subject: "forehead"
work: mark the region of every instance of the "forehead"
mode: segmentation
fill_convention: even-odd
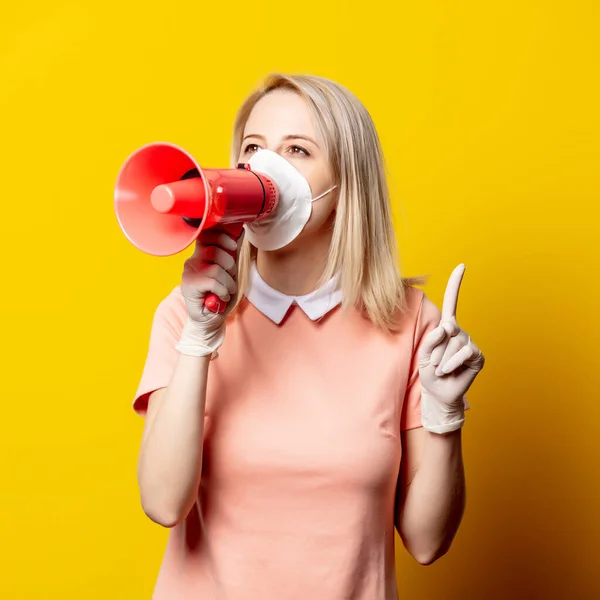
[[[276,90],[269,93],[258,101],[252,110],[245,127],[245,134],[252,133],[268,136],[282,136],[290,134],[301,134],[316,137],[316,131],[311,113],[305,100],[298,94],[290,90]]]

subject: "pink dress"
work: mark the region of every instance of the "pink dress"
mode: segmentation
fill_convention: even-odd
[[[417,349],[425,334],[440,323],[440,311],[417,289],[408,290],[408,312],[401,317],[401,329],[392,335],[380,331],[356,311],[341,311],[338,291],[326,288],[300,298],[285,296],[268,287],[254,270],[250,291],[236,314],[230,318],[219,358],[211,363],[208,383],[202,475],[197,505],[184,522],[172,529],[153,596],[157,600],[393,600],[397,598],[394,553],[395,501],[401,454],[401,431],[421,426]],[[144,415],[149,393],[167,385],[177,359],[176,345],[187,313],[178,287],[160,304],[155,316],[146,366],[133,404],[137,413]]]

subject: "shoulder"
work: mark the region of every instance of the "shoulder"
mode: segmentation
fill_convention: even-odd
[[[400,337],[408,336],[412,341],[413,346],[417,345],[425,334],[439,325],[441,318],[441,312],[434,302],[430,300],[423,290],[413,286],[408,286],[405,290],[405,295],[402,310],[398,311],[398,316],[396,330]]]
[[[405,297],[405,306],[399,319],[408,319],[416,325],[419,323],[435,320],[439,321],[441,317],[441,312],[435,303],[430,300],[423,290],[412,286],[406,288]]]
[[[155,311],[155,319],[181,324],[182,325],[185,321],[187,317],[187,311],[180,287],[176,286],[171,291],[171,292],[160,301]]]

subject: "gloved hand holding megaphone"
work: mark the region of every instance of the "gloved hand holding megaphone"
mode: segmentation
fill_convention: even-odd
[[[302,230],[310,216],[313,202],[331,191],[335,186],[314,198],[307,181],[289,162],[275,152],[260,150],[253,155],[248,163],[225,169],[202,169],[187,151],[168,143],[154,143],[142,147],[129,156],[120,170],[115,187],[115,210],[120,227],[131,243],[144,252],[157,256],[173,255],[189,247],[203,231],[212,228],[223,231],[237,241],[244,227],[246,235],[252,244],[261,250],[276,250],[290,243]],[[205,307],[212,312],[223,313],[227,306],[213,293],[205,298]]]

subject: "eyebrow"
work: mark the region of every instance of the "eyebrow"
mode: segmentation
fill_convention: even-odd
[[[319,146],[313,139],[307,136],[299,134],[291,134],[284,136],[283,140],[286,141],[297,139],[305,140],[313,144],[319,149]],[[258,134],[249,134],[243,137],[242,142],[249,138],[258,138],[263,140],[266,140],[265,136]]]

